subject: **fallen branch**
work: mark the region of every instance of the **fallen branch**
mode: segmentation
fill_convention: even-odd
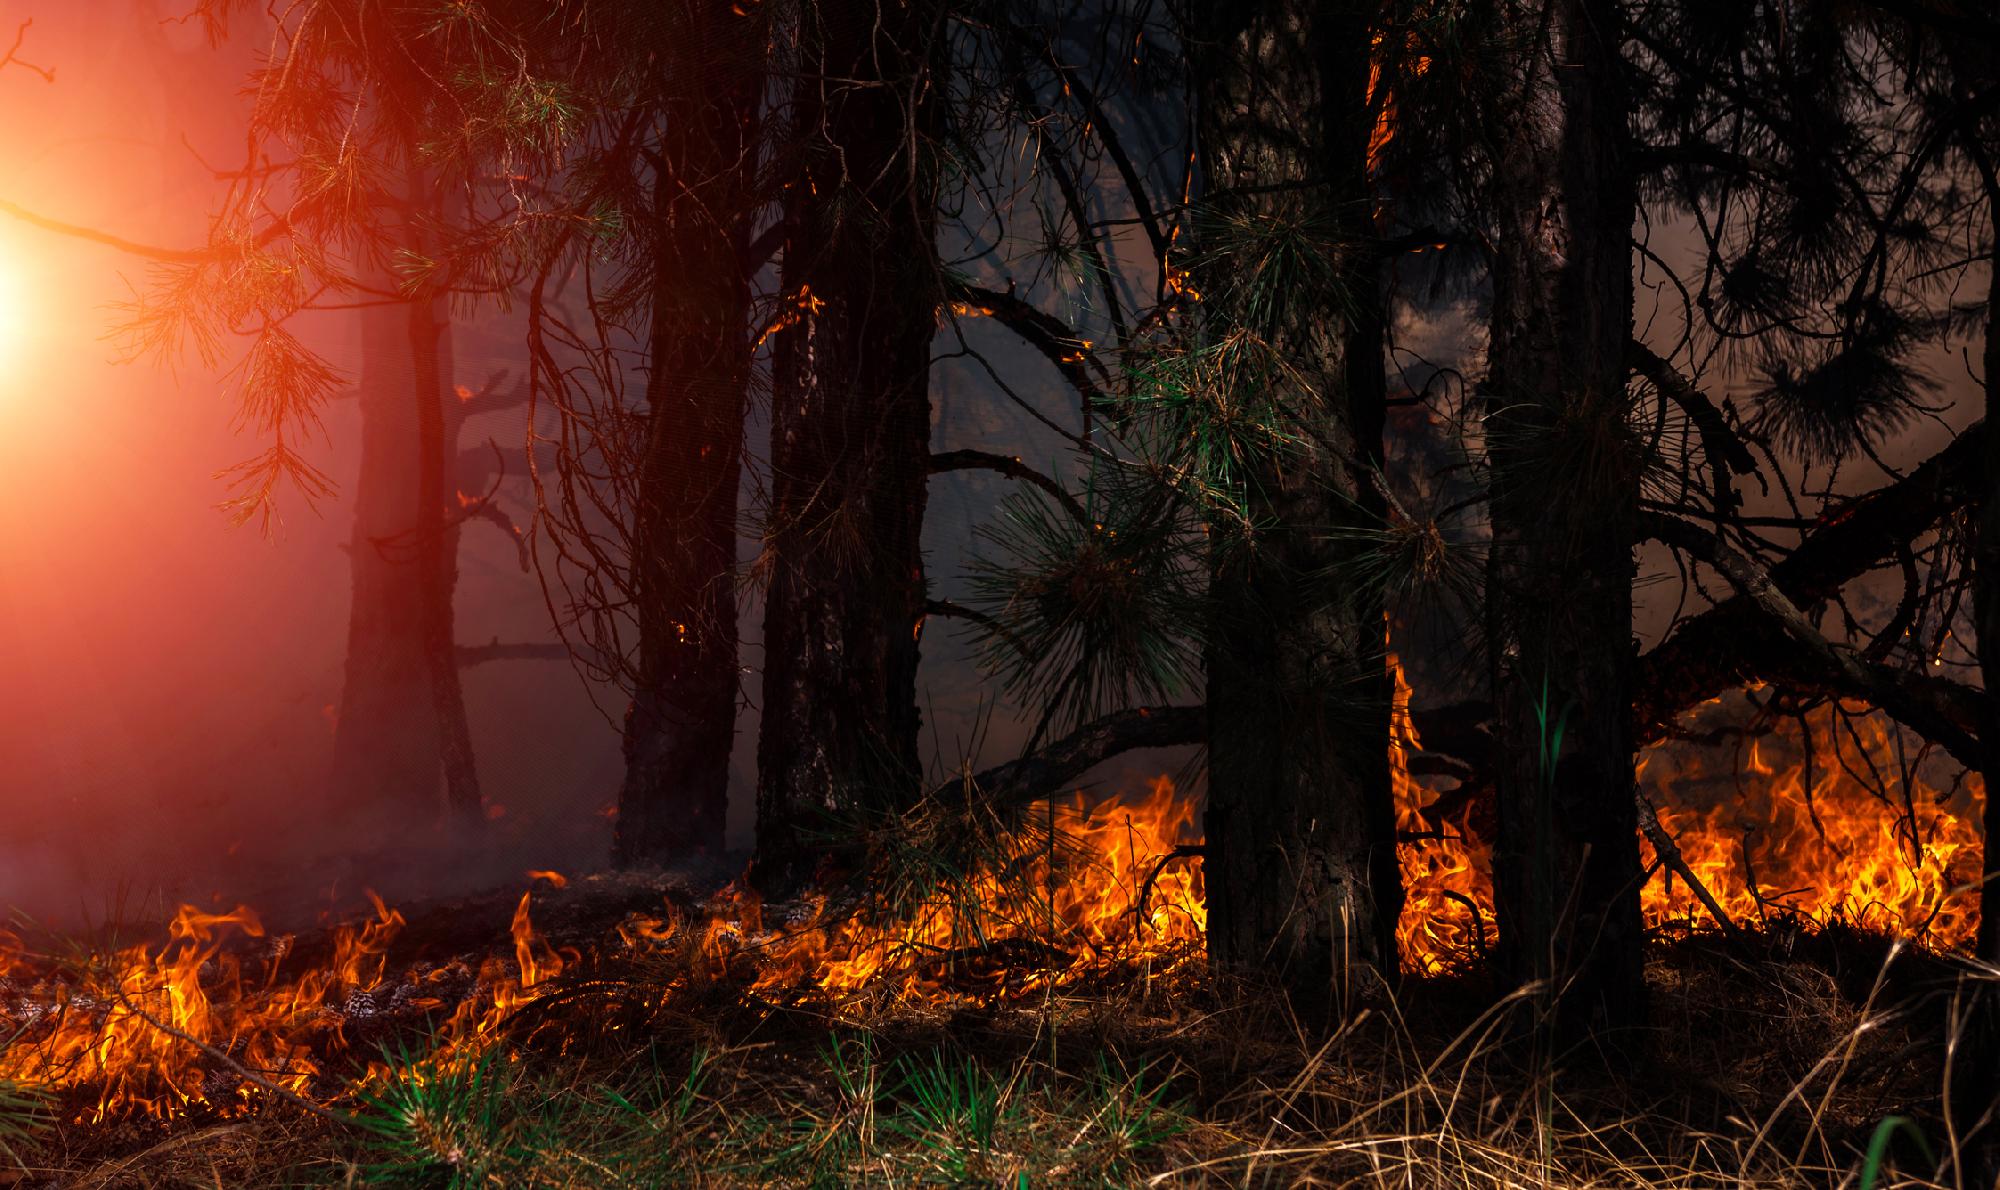
[[[1940,701],[1936,678],[1922,684],[1910,682],[1888,667],[1864,661],[1853,652],[1833,644],[1816,629],[1768,573],[1726,541],[1690,522],[1654,513],[1640,513],[1642,532],[1715,567],[1766,624],[1777,626],[1792,646],[1789,658],[1770,649],[1769,634],[1751,627],[1743,639],[1760,640],[1765,662],[1754,669],[1755,677],[1782,681],[1789,673],[1844,697],[1863,699],[1940,745],[1969,768],[1983,768],[1984,750],[1977,736],[1977,719],[1959,721],[1950,703]],[[1744,640],[1733,642],[1735,655],[1745,657]]]
[[[1205,857],[1209,854],[1207,847],[1201,844],[1185,844],[1174,847],[1154,864],[1142,884],[1132,910],[1135,920],[1135,928],[1142,926],[1146,923],[1145,908],[1152,888],[1166,867],[1172,862],[1180,858]]]
[[[1461,904],[1466,907],[1471,915],[1475,929],[1475,946],[1481,961],[1488,961],[1489,954],[1485,939],[1483,915],[1477,903],[1470,897],[1458,892],[1446,889],[1439,891],[1444,898]]]
[[[226,1052],[151,1015],[132,1001],[121,986],[114,981],[113,990],[119,1001],[127,1010],[150,1026],[167,1035],[194,1047],[208,1057],[225,1065],[245,1081],[310,1113],[342,1126],[366,1126],[357,1118],[315,1102],[270,1081],[238,1061]]]
[[[1730,938],[1741,941],[1746,938],[1744,931],[1738,926],[1688,865],[1676,842],[1658,821],[1655,809],[1642,793],[1635,796],[1641,832],[1653,847],[1656,857],[1674,874],[1681,877]]]
[[[1792,551],[1769,569],[1771,587],[1797,608],[1810,609],[1838,593],[1843,585],[1899,558],[1900,553],[1949,514],[1967,504],[1981,481],[1987,426],[1978,422],[1902,479],[1830,508]],[[1665,738],[1680,712],[1749,682],[1773,678],[1788,667],[1783,659],[1759,655],[1755,647],[1767,623],[1749,597],[1738,595],[1681,623],[1665,640],[1638,659],[1634,688],[1634,727],[1641,745]],[[1926,701],[1952,705],[1960,700],[1946,689],[1927,691]]]

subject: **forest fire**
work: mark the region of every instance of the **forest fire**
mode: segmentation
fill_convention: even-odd
[[[390,972],[387,956],[407,922],[377,898],[373,917],[335,928],[328,959],[297,974],[285,975],[292,939],[271,939],[253,956],[246,944],[266,939],[264,926],[248,906],[221,915],[181,906],[161,947],[123,947],[100,959],[58,963],[63,975],[34,977],[19,940],[7,935],[0,974],[14,977],[0,1016],[16,1039],[0,1065],[0,1078],[77,1095],[83,1119],[173,1118],[198,1110],[228,1115],[271,1093],[325,1098],[381,1070],[352,1031],[372,1018],[433,1022],[437,1044],[452,1056],[480,1053],[497,1042],[501,1026],[582,956],[554,948],[536,931],[531,892],[522,894],[511,922],[511,956]],[[1119,970],[1161,974],[1198,960],[1204,920],[1199,866],[1168,862],[1193,831],[1196,806],[1163,777],[1138,802],[1091,807],[1080,794],[1055,808],[1064,825],[1055,848],[1023,846],[1007,862],[977,873],[963,889],[925,901],[908,919],[885,925],[844,916],[824,897],[773,929],[755,896],[733,884],[711,900],[705,921],[693,925],[669,916],[630,916],[607,942],[626,951],[657,951],[697,940],[690,956],[709,978],[741,978],[745,996],[878,992],[896,1001],[920,997],[1004,998]],[[1035,959],[1001,981],[993,978],[1025,954]],[[568,882],[552,871],[528,875],[559,889]]]
[[[1746,740],[1740,762],[1719,759],[1715,749],[1662,744],[1640,756],[1639,786],[1683,860],[1736,926],[1821,926],[1839,922],[1946,948],[1970,946],[1976,932],[1981,842],[1977,821],[1949,807],[1952,792],[1935,789],[1881,714],[1848,706],[1796,721]],[[1392,747],[1406,904],[1398,934],[1404,965],[1415,972],[1435,973],[1479,958],[1493,938],[1493,893],[1486,842],[1468,829],[1469,803],[1442,826],[1423,817],[1431,792],[1408,776],[1406,758],[1421,746],[1407,712],[1408,689],[1399,672],[1397,728]],[[1719,926],[1696,892],[1661,864],[1650,842],[1640,840],[1648,879],[1642,890],[1642,909],[1649,929],[1713,929]],[[1977,773],[1960,779],[1972,805],[1983,795]]]
[[[134,944],[101,956],[59,955],[60,974],[27,981],[28,965],[18,958],[0,972],[16,976],[13,992],[0,1007],[14,1042],[0,1053],[0,1079],[61,1092],[78,1092],[83,1117],[93,1122],[132,1115],[168,1120],[199,1108],[226,1115],[271,1092],[307,1097],[327,1092],[328,1059],[349,1054],[349,1025],[387,1012],[424,1013],[457,1004],[437,1032],[446,1048],[476,1047],[544,981],[561,972],[564,960],[538,936],[529,915],[531,893],[523,895],[513,923],[514,969],[495,956],[474,972],[458,964],[388,976],[388,951],[407,924],[402,914],[374,897],[375,915],[333,929],[330,956],[294,975],[282,975],[293,950],[291,937],[275,938],[249,963],[242,943],[266,938],[260,918],[246,905],[220,915],[181,905],[160,948]],[[19,940],[9,936],[11,950],[20,955]]]
[[[1977,930],[1977,896],[1982,854],[1979,824],[1968,814],[1950,808],[1955,793],[1977,806],[1983,789],[1978,774],[1965,774],[1962,789],[1934,789],[1913,745],[1899,739],[1884,715],[1853,707],[1832,707],[1804,718],[1804,724],[1745,742],[1739,764],[1719,763],[1705,750],[1658,747],[1641,756],[1640,784],[1658,804],[1660,823],[1677,844],[1687,864],[1738,925],[1843,922],[1944,947],[1969,947]],[[1717,924],[1684,883],[1658,874],[1646,885],[1644,903],[1649,926],[1686,923],[1699,928]],[[1729,787],[1721,797],[1695,793],[1703,785]]]
[[[407,922],[377,898],[372,916],[334,929],[327,958],[288,975],[294,940],[270,938],[250,907],[214,914],[183,905],[158,949],[136,944],[38,979],[18,937],[0,937],[0,971],[13,991],[0,1010],[19,1040],[6,1050],[0,1078],[75,1093],[83,1118],[175,1117],[197,1110],[228,1115],[273,1092],[326,1099],[382,1069],[353,1034],[371,1018],[434,1022],[435,1043],[452,1055],[481,1053],[500,1043],[503,1025],[583,956],[551,946],[533,924],[533,892],[523,892],[512,915],[510,954],[393,972],[389,955]],[[1057,833],[1033,832],[957,886],[932,888],[904,915],[871,918],[823,895],[780,911],[736,884],[721,890],[697,917],[629,915],[604,942],[607,952],[676,955],[753,998],[865,996],[867,1004],[1007,1000],[1095,981],[1189,971],[1199,963],[1205,919],[1202,867],[1188,847],[1198,838],[1198,803],[1162,776],[1137,800],[1094,803],[1077,793],[1052,807]],[[1645,786],[1688,864],[1738,924],[1844,921],[1949,947],[1967,942],[1976,924],[1965,878],[1978,867],[1978,833],[1921,784],[1898,811],[1853,772],[1894,771],[1894,737],[1872,716],[1842,725],[1842,753],[1826,731],[1815,732],[1817,763],[1796,742],[1768,736],[1749,742],[1741,796],[1702,810],[1683,803],[1683,791],[1713,780],[1690,750],[1657,749],[1645,759]],[[1407,902],[1398,935],[1406,968],[1419,975],[1462,968],[1492,944],[1492,894],[1483,845],[1460,821],[1439,829],[1422,816],[1431,792],[1408,775],[1408,756],[1420,748],[1401,677],[1392,755]],[[1683,882],[1668,883],[1656,870],[1643,895],[1649,926],[1714,927]],[[559,890],[568,883],[556,872],[530,871],[529,879]]]
[[[700,940],[700,953],[725,968],[740,959],[755,964],[749,987],[754,994],[810,989],[838,996],[873,988],[895,999],[957,995],[1012,997],[1117,970],[1169,972],[1198,958],[1206,919],[1202,870],[1179,850],[1198,837],[1198,805],[1163,775],[1136,801],[1095,804],[1078,793],[1050,807],[1057,832],[1029,836],[961,882],[925,895],[909,915],[887,923],[868,920],[821,896],[786,924],[774,927],[756,896],[733,886],[714,900]],[[658,945],[675,938],[675,923],[651,919],[640,923],[632,936]]]

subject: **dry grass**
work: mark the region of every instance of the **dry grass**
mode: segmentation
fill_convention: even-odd
[[[675,953],[600,956],[510,1021],[506,1035],[487,1053],[427,1060],[421,1033],[394,1040],[392,1071],[335,1104],[351,1121],[330,1122],[274,1101],[245,1118],[44,1128],[20,1151],[27,1168],[0,1176],[5,1187],[854,1185],[1211,1185],[1808,1187],[1861,1184],[1866,1150],[1886,1117],[1904,1116],[1874,1186],[1963,1188],[1942,1113],[1952,966],[1862,937],[1820,937],[1787,957],[1747,957],[1706,938],[1661,948],[1651,966],[1654,1030],[1640,1058],[1621,1068],[1590,1052],[1538,1064],[1523,1038],[1533,1005],[1520,994],[1496,1005],[1477,976],[1410,983],[1336,1021],[1316,1020],[1267,989],[1218,985],[1192,966],[1163,977],[1128,971],[1081,991],[984,1005],[969,997],[763,998]],[[581,914],[572,929],[609,933]]]

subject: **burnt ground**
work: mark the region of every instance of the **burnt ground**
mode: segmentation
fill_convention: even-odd
[[[1128,1184],[1156,1177],[1168,1184],[1278,1184],[1827,1185],[1853,1173],[1884,1118],[1907,1117],[1888,1151],[1897,1185],[1953,1184],[1940,1090],[1960,964],[1850,930],[1772,931],[1734,943],[1710,934],[1658,944],[1651,965],[1653,1033],[1636,1060],[1572,1052],[1547,1065],[1534,1057],[1527,1000],[1493,1012],[1490,979],[1477,970],[1358,997],[1344,1007],[1293,1004],[1271,989],[1218,983],[1193,960],[1083,974],[1058,990],[1022,985],[1017,968],[1066,962],[1059,948],[954,957],[909,985],[832,1000],[802,988],[755,990],[756,954],[698,960],[697,891],[682,877],[624,873],[534,889],[533,924],[569,966],[455,1064],[425,1065],[438,1023],[462,1000],[490,995],[479,972],[513,956],[509,930],[523,886],[407,907],[379,983],[328,1006],[311,1039],[324,1115],[267,1094],[226,1110],[198,1105],[170,1121],[125,1118],[89,1123],[90,1087],[62,1095],[0,1186],[884,1184]],[[335,936],[325,929],[232,944],[246,968],[284,981],[329,959]],[[635,949],[620,942],[619,924],[679,915],[677,941]],[[47,990],[46,966],[0,984],[8,1004]],[[241,1074],[208,1061],[210,1099],[232,1105]],[[389,1070],[362,1082],[370,1060]]]

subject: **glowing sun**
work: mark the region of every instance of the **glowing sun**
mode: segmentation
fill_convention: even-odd
[[[22,347],[25,337],[25,321],[29,317],[16,259],[10,259],[4,244],[0,244],[0,387],[5,387],[10,375],[23,366]]]

